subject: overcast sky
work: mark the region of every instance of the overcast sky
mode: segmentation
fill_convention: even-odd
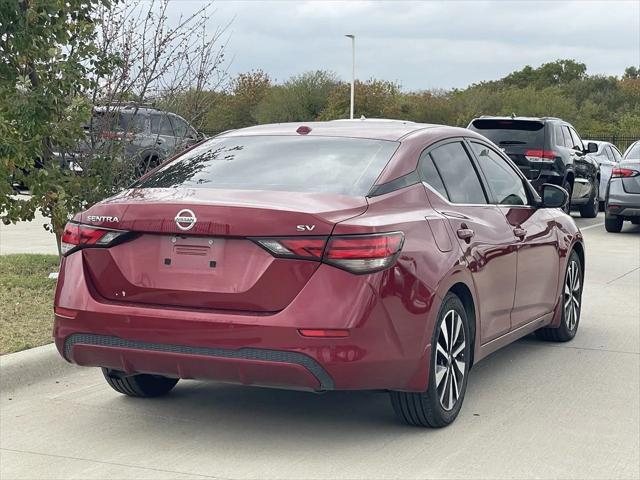
[[[640,0],[568,1],[389,1],[245,1],[217,0],[214,5],[216,12],[211,20],[212,28],[232,20],[227,55],[232,61],[228,69],[231,74],[260,68],[279,81],[308,70],[333,70],[341,79],[350,80],[351,64],[350,40],[343,36],[348,33],[356,34],[356,77],[362,79],[374,77],[399,82],[405,90],[463,87],[479,81],[499,78],[528,64],[534,66],[561,58],[571,58],[586,63],[590,74],[621,75],[627,66],[640,64]],[[174,0],[172,15],[192,11],[204,3],[196,0]]]

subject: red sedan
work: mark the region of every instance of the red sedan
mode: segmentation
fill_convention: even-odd
[[[561,210],[568,193],[554,185],[544,186],[541,198],[505,154],[483,136],[465,129],[387,120],[360,120],[256,126],[229,132],[200,143],[141,178],[134,186],[80,213],[66,226],[62,241],[64,254],[55,297],[55,341],[63,358],[78,365],[102,367],[107,382],[120,393],[142,397],[167,394],[182,377],[314,391],[387,389],[398,418],[413,425],[440,427],[451,423],[460,412],[471,366],[494,351],[530,333],[552,341],[571,341],[579,325],[584,267],[584,244],[574,221]]]

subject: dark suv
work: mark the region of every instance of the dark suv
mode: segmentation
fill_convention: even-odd
[[[493,141],[512,159],[539,193],[543,184],[550,183],[564,187],[570,193],[570,200],[566,207],[567,214],[573,206],[579,208],[581,216],[589,218],[596,217],[598,212],[599,167],[597,161],[589,154],[597,151],[597,145],[591,142],[585,147],[580,137],[572,125],[560,119],[551,117],[536,118],[522,117],[494,117],[484,116],[471,121],[468,128],[481,134]]]

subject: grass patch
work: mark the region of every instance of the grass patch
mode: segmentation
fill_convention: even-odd
[[[59,270],[59,258],[53,255],[16,254],[14,255],[0,255],[0,354],[10,353],[46,344],[52,342],[53,300],[56,281],[48,278],[49,273]]]

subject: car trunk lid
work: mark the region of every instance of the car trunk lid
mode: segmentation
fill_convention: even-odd
[[[134,238],[109,248],[93,248],[82,250],[88,276],[97,293],[108,301],[164,306],[249,311],[259,313],[275,312],[285,308],[311,277],[320,263],[308,260],[276,258],[249,238],[256,237],[315,235],[328,236],[337,222],[362,214],[367,208],[366,198],[330,194],[198,189],[132,189],[90,208],[77,219],[83,223],[135,232]]]

